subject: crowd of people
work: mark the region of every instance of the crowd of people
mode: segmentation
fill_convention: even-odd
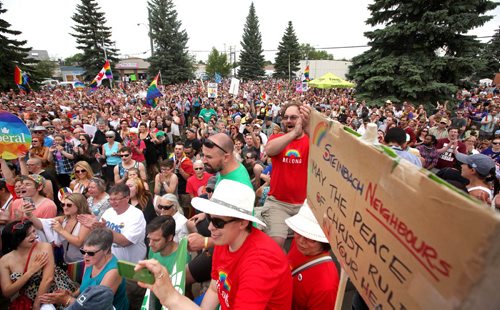
[[[12,91],[0,93],[2,109],[15,114],[24,121],[32,133],[31,149],[14,161],[0,160],[0,224],[2,228],[0,270],[0,285],[4,297],[9,299],[11,310],[43,307],[68,308],[94,304],[92,298],[108,298],[116,309],[140,309],[147,289],[152,291],[148,309],[160,309],[162,304],[170,309],[192,309],[198,299],[191,285],[201,282],[202,308],[213,309],[220,303],[222,310],[235,307],[277,309],[331,309],[335,303],[339,279],[328,241],[306,202],[310,114],[313,109],[363,135],[370,123],[377,124],[378,140],[415,165],[431,171],[493,210],[500,211],[499,183],[500,169],[500,90],[492,86],[458,91],[452,102],[438,102],[431,109],[409,102],[392,103],[389,99],[381,106],[357,101],[354,89],[344,89],[296,91],[293,83],[272,80],[241,83],[238,97],[229,94],[229,81],[223,80],[218,87],[218,97],[209,99],[203,81],[159,87],[163,94],[155,108],[145,105],[146,85],[141,83],[123,83],[112,89],[103,88],[91,92],[55,87],[27,93]],[[187,240],[190,255],[186,267],[186,291],[181,295],[169,280],[183,239]],[[137,263],[136,269],[147,268],[155,278],[154,285],[122,278],[118,271],[118,260]],[[287,160],[292,149],[302,160]]]

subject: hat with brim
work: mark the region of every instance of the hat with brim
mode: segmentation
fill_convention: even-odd
[[[191,203],[194,208],[202,212],[212,215],[231,217],[255,222],[261,225],[266,226],[264,223],[253,215],[253,210],[255,199],[255,193],[253,189],[247,185],[236,181],[224,179],[220,181],[217,185],[210,200],[197,197],[193,198]]]
[[[86,288],[67,309],[70,310],[85,310],[96,309],[109,310],[114,309],[113,305],[114,295],[112,289],[106,286],[100,285],[94,285]]]
[[[285,222],[293,231],[309,239],[325,243],[329,243],[321,227],[317,221],[315,217],[306,200],[299,210],[297,214],[291,217],[286,219]]]
[[[462,153],[456,153],[455,155],[456,159],[460,162],[468,165],[472,168],[481,176],[485,177],[489,175],[493,168],[495,168],[495,161],[491,158],[483,154],[474,154],[469,156]]]

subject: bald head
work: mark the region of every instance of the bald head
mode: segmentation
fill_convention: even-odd
[[[234,149],[234,144],[232,140],[227,134],[223,133],[217,133],[217,134],[210,136],[210,140],[222,147],[223,149],[227,151],[227,153],[232,154],[232,153]]]

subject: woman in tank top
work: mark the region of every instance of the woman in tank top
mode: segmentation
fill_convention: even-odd
[[[106,160],[105,178],[108,184],[114,184],[114,167],[120,163],[122,159],[117,155],[118,151],[121,147],[120,143],[115,142],[115,132],[111,131],[107,131],[105,134],[107,142],[102,147],[101,158]]]

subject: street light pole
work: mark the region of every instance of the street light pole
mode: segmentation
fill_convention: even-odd
[[[152,58],[154,55],[154,48],[152,35],[151,20],[151,11],[149,7],[148,9],[148,24],[142,23],[137,23],[137,26],[142,25],[148,28],[148,35],[150,40],[150,44],[151,56]]]

